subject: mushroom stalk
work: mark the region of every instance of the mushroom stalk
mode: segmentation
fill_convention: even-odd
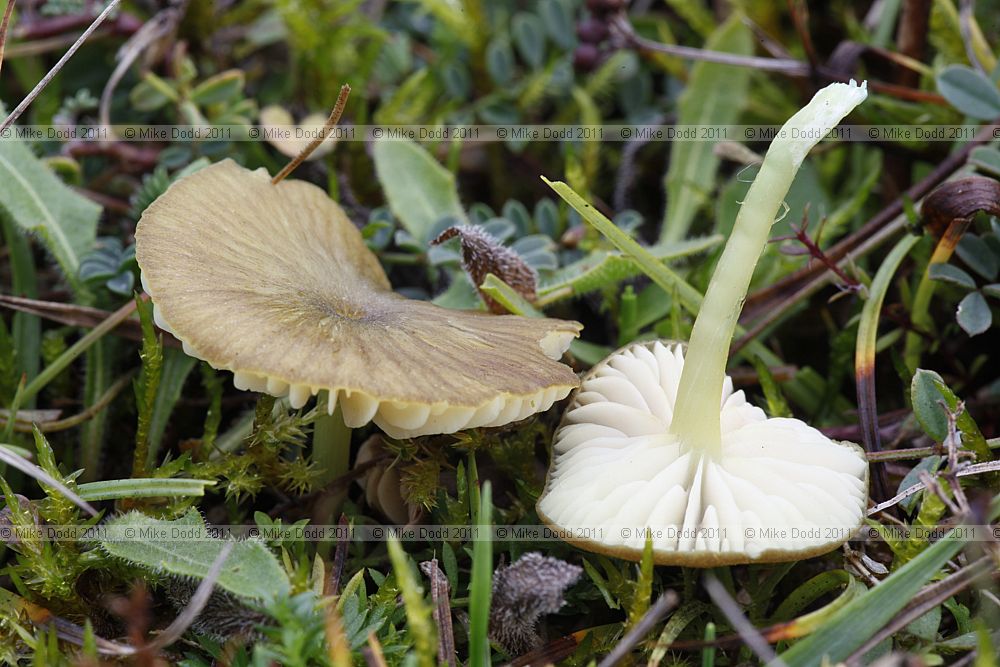
[[[711,279],[689,341],[670,430],[685,447],[698,450],[707,455],[716,456],[721,452],[720,406],[730,345],[755,266],[766,245],[772,225],[795,176],[806,155],[834,127],[867,96],[866,84],[856,85],[853,79],[850,84],[834,83],[818,91],[811,101],[784,124],[773,141],[739,211],[731,234]]]

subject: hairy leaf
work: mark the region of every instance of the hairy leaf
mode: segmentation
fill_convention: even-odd
[[[91,250],[96,237],[96,228],[101,211],[100,207],[67,187],[21,142],[13,138],[7,138],[0,142],[0,181],[4,184],[0,191],[0,207],[23,231],[37,234],[56,260],[70,284],[78,291],[85,290],[78,276],[82,256]]]
[[[109,554],[150,570],[166,574],[204,579],[225,543],[220,539],[213,539],[198,512],[191,510],[182,517],[173,521],[155,519],[136,512],[131,512],[113,519],[106,524],[109,536],[121,538],[100,540],[101,547]],[[217,581],[218,586],[240,597],[266,600],[288,593],[290,581],[279,563],[263,542],[252,540],[237,541]]]

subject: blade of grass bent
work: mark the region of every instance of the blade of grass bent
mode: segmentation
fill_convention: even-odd
[[[874,370],[879,314],[892,279],[903,260],[920,238],[915,236],[907,236],[900,240],[882,263],[871,284],[868,298],[863,307],[857,336],[855,366],[859,410],[866,451],[877,452],[880,448],[874,380]],[[888,488],[883,464],[875,464],[874,494],[877,500],[884,500]]]
[[[633,259],[646,275],[667,293],[676,292],[679,300],[684,309],[693,315],[697,314],[703,298],[700,292],[655,257],[649,250],[645,249],[610,220],[599,212],[565,183],[557,181],[553,182],[542,176],[543,181],[580,214],[583,218],[603,235],[618,249]],[[781,360],[762,344],[758,341],[750,341],[747,346],[750,352],[758,356],[768,365],[777,366],[782,364]],[[737,326],[738,333],[743,331]]]
[[[5,447],[0,447],[0,461],[13,468],[56,490],[76,505],[92,516],[97,516],[98,512],[94,508],[66,486],[51,476],[38,466],[13,453]]]
[[[779,656],[789,667],[817,667],[827,660],[832,664],[845,659],[890,621],[899,611],[905,607],[927,581],[931,580],[948,561],[958,554],[967,542],[958,530],[952,530],[867,593],[853,600],[831,616],[823,626],[807,638],[797,643]],[[994,521],[1000,512],[1000,500],[993,500],[989,520]]]

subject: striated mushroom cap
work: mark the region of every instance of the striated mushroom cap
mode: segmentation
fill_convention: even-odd
[[[742,391],[734,392],[730,378],[725,379],[721,409],[722,448],[718,457],[699,450],[696,443],[684,444],[669,432],[684,359],[681,344],[635,343],[612,354],[585,375],[580,388],[571,401],[553,441],[553,459],[543,495],[537,505],[539,516],[580,548],[634,560],[641,559],[647,527],[651,529],[654,558],[658,564],[705,567],[752,562],[782,562],[826,553],[844,543],[863,521],[867,501],[868,467],[863,450],[855,444],[830,440],[819,431],[796,419],[767,418],[762,410],[747,403]]]
[[[358,427],[373,421],[391,437],[401,438],[507,424],[547,409],[579,384],[574,372],[558,360],[582,327],[574,322],[450,310],[395,294],[376,256],[366,248],[361,234],[323,190],[302,181],[285,181],[273,186],[265,170],[250,171],[227,159],[178,181],[145,211],[136,230],[136,258],[142,270],[143,287],[153,299],[156,322],[183,342],[185,351],[219,369],[232,370],[237,387],[288,397],[293,407],[299,407],[320,390],[329,390],[331,413],[339,400],[347,426]]]

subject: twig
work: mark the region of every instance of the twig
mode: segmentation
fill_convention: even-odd
[[[367,646],[362,647],[361,651],[368,667],[388,667],[384,657],[381,646],[374,632],[368,634],[368,641]]]
[[[867,515],[871,516],[897,504],[908,497],[926,488],[924,482],[920,482],[909,487],[893,497],[875,506],[868,510]],[[963,467],[956,473],[956,477],[962,477],[992,472],[1000,471],[1000,460],[996,460],[982,463],[973,464]]]
[[[20,22],[11,32],[11,37],[20,41],[19,46],[44,41],[51,37],[69,38],[65,45],[72,43],[73,37],[65,33],[85,28],[93,19],[93,14],[89,7],[94,3],[89,2],[83,13],[44,17],[35,16],[28,20]],[[111,31],[117,34],[127,35],[133,33],[140,28],[143,22],[138,16],[122,11],[115,18],[104,25],[102,29]]]
[[[147,645],[146,650],[152,652],[157,652],[178,640],[187,630],[201,613],[208,601],[224,565],[235,545],[234,541],[226,541],[205,577],[199,584],[189,603],[185,608],[163,632]]]
[[[14,432],[29,433],[33,431],[33,426],[37,426],[38,430],[43,433],[55,432],[69,429],[87,421],[99,413],[111,403],[124,388],[128,386],[136,371],[134,370],[126,374],[109,387],[93,404],[83,411],[74,415],[62,419],[36,423],[15,419]],[[0,417],[0,424],[6,425],[8,419]]]
[[[52,68],[0,125],[0,133],[11,126],[21,115],[83,44],[117,6],[121,0],[111,0],[104,10],[80,36]]]
[[[4,448],[0,448],[0,462],[18,470],[26,475],[31,477],[43,484],[53,488],[72,502],[92,516],[98,516],[98,512],[89,504],[62,483],[51,476],[40,467],[28,461]]]
[[[338,539],[331,568],[330,576],[326,583],[328,588],[323,592],[327,595],[336,596],[340,594],[340,586],[344,568],[346,561],[349,541],[346,537],[348,532],[346,529],[349,525],[347,515],[342,513],[338,521]]]
[[[0,21],[0,71],[2,71],[2,66],[4,57],[4,53],[7,35],[8,33],[9,23],[16,0],[8,0],[3,17],[2,21]]]
[[[661,595],[634,627],[628,632],[608,655],[599,663],[599,667],[613,667],[626,657],[633,647],[641,641],[663,617],[678,604],[679,599],[676,593],[672,591],[667,591]]]
[[[931,0],[911,0],[904,3],[902,7],[896,41],[900,56],[919,63],[925,55],[931,6]],[[897,74],[897,82],[903,85],[914,86],[919,84],[919,72],[906,65],[905,61],[893,59],[891,54],[883,54],[896,62],[899,67]]]
[[[824,80],[832,82],[847,82],[851,77],[840,74],[828,67],[820,66],[812,67],[809,63],[793,59],[744,56],[728,53],[662,43],[647,39],[637,34],[625,15],[620,15],[611,20],[610,24],[616,35],[626,46],[641,51],[661,53],[691,60],[752,68],[764,71],[772,71],[798,78],[810,77],[815,75]],[[946,105],[946,100],[940,95],[935,93],[879,81],[869,80],[868,87],[873,92],[883,93],[900,99]]]
[[[957,424],[957,419],[965,410],[964,402],[958,400],[955,410],[951,410],[949,406],[943,401],[939,401],[947,416],[947,435],[943,444],[948,452],[947,458],[948,462],[946,477],[949,481],[960,512],[965,516],[972,513],[965,493],[957,479],[956,475],[966,465],[960,461],[959,447],[962,443]],[[964,451],[960,453],[966,457],[975,456],[972,452]]]
[[[808,63],[792,59],[782,59],[740,55],[677,45],[665,44],[644,38],[635,32],[634,28],[625,16],[619,15],[611,19],[610,26],[629,46],[641,51],[661,53],[692,60],[752,68],[765,71],[775,71],[798,76],[807,76],[811,73]]]
[[[722,612],[732,626],[739,634],[748,647],[756,654],[761,661],[772,667],[783,667],[784,663],[778,658],[773,649],[744,615],[736,602],[729,594],[717,578],[711,575],[707,575],[702,582],[713,602]]]
[[[801,226],[791,223],[790,227],[793,233],[791,236],[774,237],[770,242],[775,242],[794,239],[804,246],[804,253],[808,253],[810,257],[819,261],[837,276],[842,281],[843,285],[837,287],[846,292],[859,292],[863,291],[863,285],[858,281],[850,276],[819,247],[818,241],[811,238],[808,233],[809,217],[808,219],[809,205],[804,206],[803,219]],[[825,216],[821,225],[821,229],[826,220]]]
[[[809,13],[807,4],[802,0],[789,0],[788,5],[797,32],[811,67],[816,68],[819,62],[808,28]]]
[[[66,325],[87,328],[92,328],[99,325],[114,313],[100,309],[58,302],[37,300],[0,294],[0,306],[34,315]],[[142,341],[141,323],[133,319],[126,319],[110,332],[130,340]],[[167,332],[162,332],[164,346],[178,348],[182,347],[180,341]]]
[[[344,84],[341,88],[335,105],[328,118],[320,135],[312,141],[273,178],[271,182],[276,185],[286,177],[312,154],[330,135],[342,116],[345,107],[351,90],[350,85]]]
[[[933,492],[952,513],[957,515],[962,513],[960,509],[948,495],[942,485],[939,479],[926,471],[920,471],[918,478],[927,490]]]
[[[763,27],[745,15],[742,19],[743,24],[750,28],[754,33],[761,46],[776,58],[794,60],[792,53],[777,40],[772,37],[765,31]]]
[[[887,450],[876,452],[866,452],[866,457],[869,462],[880,462],[916,459],[943,453],[943,449],[937,445],[932,446],[907,449],[901,449]]]
[[[843,264],[849,261],[849,256],[859,257],[879,246],[905,228],[906,220],[903,210],[903,201],[907,198],[914,202],[922,198],[941,182],[966,163],[969,152],[974,148],[991,140],[992,132],[991,126],[984,126],[975,137],[958,151],[950,155],[922,180],[907,190],[906,197],[897,198],[853,234],[843,239],[827,250],[826,254],[835,262]],[[746,333],[733,343],[730,354],[734,354],[756,338],[760,333],[785,316],[794,305],[812,295],[830,280],[831,274],[825,266],[812,264],[749,296],[741,316],[743,322],[754,321],[746,329]]]
[[[181,11],[179,7],[172,6],[162,10],[143,24],[141,28],[132,35],[119,50],[116,56],[118,62],[103,89],[98,108],[99,122],[110,142],[118,139],[110,123],[110,110],[113,93],[128,70],[149,45],[169,34],[175,29],[181,18]]]
[[[436,558],[421,563],[421,569],[430,580],[432,599],[434,605],[433,617],[438,629],[438,664],[446,664],[450,667],[456,667],[455,645],[449,598],[449,582],[438,566],[438,562]]]
[[[224,544],[205,577],[199,584],[185,609],[151,642],[139,647],[104,640],[98,643],[97,651],[105,655],[122,657],[144,655],[153,655],[180,639],[201,613],[208,601],[224,565],[236,543],[229,541]]]

